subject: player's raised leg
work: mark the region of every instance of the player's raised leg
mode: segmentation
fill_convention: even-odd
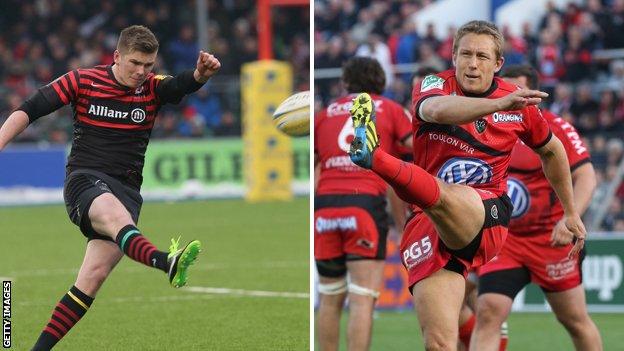
[[[69,331],[86,313],[91,305],[99,289],[112,270],[123,256],[117,245],[111,242],[102,240],[92,240],[87,243],[87,247],[82,265],[75,283],[56,305],[48,322],[41,333],[32,350],[37,351],[49,350],[61,339],[66,335]]]
[[[463,276],[445,269],[442,269],[415,284],[412,291],[414,304],[421,327],[426,351],[439,350],[456,350],[458,337],[458,319],[464,296],[464,287],[465,281]]]
[[[197,240],[190,241],[184,248],[178,248],[178,242],[173,240],[169,252],[159,251],[140,231],[136,226],[129,212],[119,200],[111,193],[104,193],[94,199],[88,213],[91,225],[95,231],[113,239],[127,256],[136,261],[161,270],[168,274],[170,284],[177,288],[186,285],[188,267],[195,261],[201,249],[201,243]]]
[[[367,350],[370,348],[373,319],[373,313],[375,302],[379,295],[379,289],[383,280],[383,274],[384,260],[366,260],[355,260],[347,261],[347,265],[350,279],[348,287],[349,317],[347,336],[347,342],[348,350],[352,351],[361,350]]]
[[[351,146],[350,155],[352,161],[362,167],[371,169],[385,180],[395,191],[400,198],[409,203],[415,204],[422,208],[433,221],[443,242],[451,249],[460,249],[465,247],[476,237],[484,223],[485,215],[482,199],[476,190],[467,186],[445,183],[430,174],[419,166],[405,162],[394,157],[378,148],[380,142],[376,132],[375,121],[375,107],[368,93],[361,93],[353,101],[351,112],[355,133]]]
[[[585,300],[585,293],[582,285],[579,285],[574,288],[560,292],[554,292],[545,294],[548,301],[559,322],[564,326],[570,335],[577,351],[601,351],[603,348],[600,334],[596,326],[589,316],[587,310]]]

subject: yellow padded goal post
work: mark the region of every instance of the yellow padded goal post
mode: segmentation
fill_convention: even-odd
[[[276,128],[272,121],[272,114],[279,104],[292,94],[292,69],[289,63],[270,60],[265,60],[243,64],[241,79],[242,127],[244,147],[243,152],[243,168],[246,190],[245,198],[249,201],[288,200],[293,197],[292,191],[293,165],[291,139]]]

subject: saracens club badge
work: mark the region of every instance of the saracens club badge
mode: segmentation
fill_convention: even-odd
[[[482,118],[483,119],[479,119],[474,122],[475,128],[478,133],[483,133],[485,130],[487,125],[487,121],[486,120]]]

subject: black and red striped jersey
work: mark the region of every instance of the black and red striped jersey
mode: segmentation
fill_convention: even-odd
[[[45,99],[43,105],[39,97],[37,113],[29,113],[30,122],[42,115],[47,114],[68,104],[72,106],[74,123],[73,142],[67,165],[67,174],[77,169],[92,169],[104,172],[140,188],[145,153],[158,110],[164,103],[178,103],[184,95],[199,89],[203,85],[194,81],[192,71],[187,71],[175,77],[150,73],[142,85],[137,88],[126,87],[117,81],[112,70],[112,65],[103,65],[85,69],[77,69],[67,73],[39,90]],[[28,113],[27,108],[22,108]]]

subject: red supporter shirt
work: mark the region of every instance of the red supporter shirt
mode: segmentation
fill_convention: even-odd
[[[334,194],[365,194],[378,195],[385,194],[388,185],[372,171],[363,169],[352,163],[347,153],[353,138],[353,126],[349,111],[352,105],[352,99],[357,95],[353,94],[338,99],[332,103],[325,109],[315,116],[314,135],[314,147],[321,169],[321,173],[318,184],[317,195]],[[394,101],[378,95],[371,95],[375,105],[377,131],[380,138],[380,147],[385,151],[394,155],[398,155],[398,144],[410,136],[412,132],[411,117],[408,111]]]
[[[485,116],[476,121],[460,125],[438,124],[423,121],[418,114],[420,104],[426,99],[434,96],[451,95],[477,97],[492,99],[503,97],[518,89],[518,87],[495,76],[492,86],[485,93],[478,95],[465,94],[461,89],[456,79],[454,70],[449,70],[438,74],[425,77],[420,86],[415,87],[413,93],[413,106],[417,118],[413,118],[414,142],[414,163],[430,173],[448,183],[462,184],[492,192],[499,196],[505,193],[506,189],[507,170],[512,150],[518,138],[533,148],[538,148],[544,145],[550,140],[551,134],[547,123],[536,106],[530,106],[521,110],[501,111]]]
[[[508,193],[514,205],[511,222],[509,228],[509,233],[514,235],[527,236],[545,233],[550,234],[555,224],[563,215],[563,208],[542,170],[540,157],[522,143],[518,142],[512,151],[508,181]],[[561,141],[565,148],[569,163],[572,171],[582,165],[590,161],[590,155],[587,148],[574,127],[564,120],[548,111],[543,111],[543,115],[549,124],[552,131]]]

